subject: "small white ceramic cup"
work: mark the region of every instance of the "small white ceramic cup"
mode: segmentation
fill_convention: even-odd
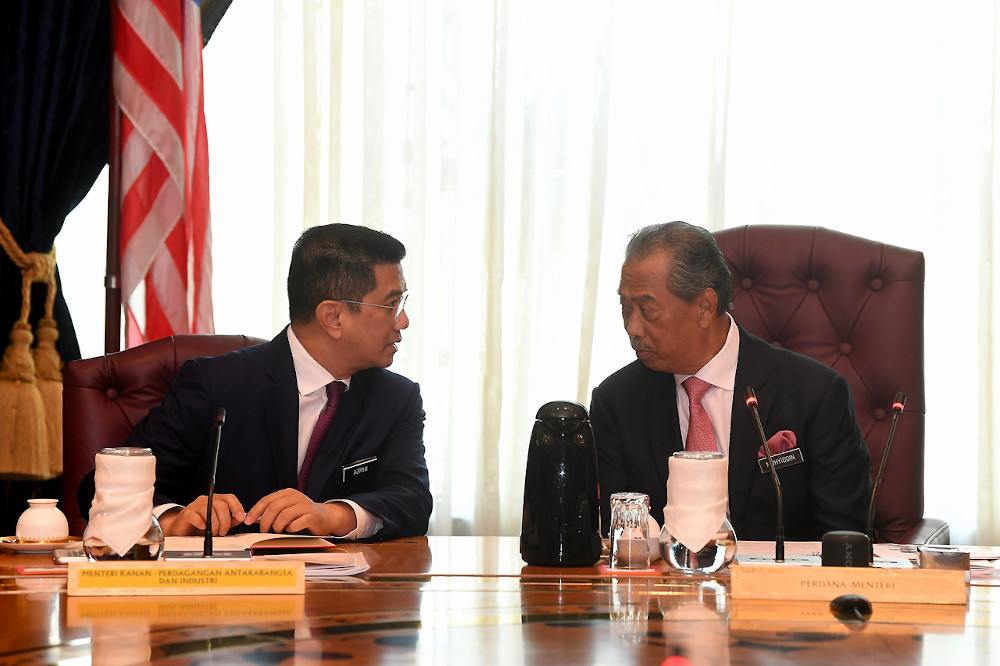
[[[67,540],[69,531],[66,516],[57,508],[57,499],[28,499],[29,508],[21,514],[16,526],[16,537],[19,542],[61,542]]]

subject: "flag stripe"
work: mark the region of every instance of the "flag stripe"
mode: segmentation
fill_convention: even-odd
[[[132,31],[136,32],[135,26],[146,26],[141,31],[141,38],[147,48],[176,82],[178,88],[183,87],[183,55],[179,47],[180,29],[177,23],[181,17],[178,11],[171,15],[160,7],[148,2],[113,3],[113,11],[118,11],[123,20],[132,26]],[[176,5],[177,0],[170,0],[172,4]]]
[[[146,284],[147,288],[147,320],[150,314],[150,305],[151,301],[158,309],[160,318],[170,326],[168,331],[151,330],[147,321],[147,338],[156,339],[170,335],[174,332],[189,330],[187,298],[177,298],[176,294],[185,294],[184,286],[186,282],[185,273],[180,273],[170,247],[164,246],[159,251],[153,261]],[[185,238],[182,228],[179,235],[180,245],[184,245]]]
[[[151,150],[157,154],[169,171],[179,190],[183,190],[185,179],[184,145],[179,134],[173,130],[172,126],[156,105],[147,97],[116,59],[113,64],[114,85],[122,91],[116,97],[124,118],[128,118],[134,128],[132,134],[139,134]],[[123,163],[123,170],[131,167]],[[129,136],[129,140],[139,140]]]
[[[152,101],[172,125],[175,132],[180,135],[184,132],[183,124],[184,92],[173,72],[149,48],[148,44],[134,31],[129,23],[124,20],[120,22],[121,28],[116,34],[116,59],[132,77],[136,84]],[[181,63],[177,62],[179,71]]]
[[[168,236],[163,247],[163,252],[158,252],[157,259],[171,261],[173,272],[178,276],[182,288],[186,294],[188,265],[188,236],[186,226],[177,223]]]
[[[171,30],[177,39],[180,39],[182,33],[183,27],[182,23],[185,9],[175,0],[153,0],[151,4],[155,6],[169,25]],[[188,5],[192,5],[197,8],[197,3],[185,3]]]
[[[122,158],[121,189],[126,193],[145,168],[146,163],[150,158],[152,151],[148,142],[138,132],[134,132],[132,123],[126,115],[122,117]]]
[[[130,294],[139,284],[149,270],[155,256],[173,228],[183,218],[183,202],[179,192],[167,180],[157,194],[156,198],[145,214],[140,216],[137,211],[138,224],[130,224],[127,228],[134,228],[127,245],[123,245],[121,262],[123,281],[123,294]],[[126,228],[123,208],[123,235]]]
[[[147,340],[153,340],[169,336],[174,329],[164,311],[155,291],[154,280],[149,280],[145,286],[146,292],[145,307],[146,319],[144,337]]]
[[[168,180],[169,175],[160,160],[154,158],[148,160],[130,188],[124,194],[121,205],[123,220],[128,220],[129,224],[122,226],[122,241],[127,247],[141,227],[148,213],[154,206]],[[178,209],[177,216],[181,215]]]

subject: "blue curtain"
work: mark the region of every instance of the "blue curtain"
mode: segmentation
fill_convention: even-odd
[[[66,216],[89,190],[107,161],[110,52],[109,0],[1,0],[0,5],[0,217],[24,252],[49,252]],[[11,326],[20,318],[22,281],[19,268],[0,250],[0,356],[6,347]],[[14,524],[28,497],[44,495],[58,497],[58,480],[44,484],[0,481],[0,534],[14,534]],[[67,304],[58,293],[54,313],[59,333],[57,348],[64,362],[81,357]],[[45,285],[34,285],[30,322],[33,328],[44,311]],[[104,255],[92,257],[94,262],[105,262]],[[60,248],[61,253],[72,252],[74,248]]]

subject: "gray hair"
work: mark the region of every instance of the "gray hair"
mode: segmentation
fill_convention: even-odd
[[[733,290],[731,273],[713,235],[705,229],[680,221],[645,226],[632,235],[626,249],[625,263],[643,259],[656,250],[669,254],[673,264],[669,273],[667,288],[672,294],[689,304],[708,287],[716,292],[718,299],[716,314],[720,316],[732,307]]]

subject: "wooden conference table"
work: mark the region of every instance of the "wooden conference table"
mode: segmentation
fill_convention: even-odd
[[[16,566],[48,564],[51,556],[0,552],[0,663],[34,664],[223,663],[284,664],[344,663],[511,664],[797,664],[801,663],[878,664],[941,663],[966,664],[1000,663],[1000,579],[973,580],[967,606],[876,604],[868,624],[840,622],[829,613],[826,602],[751,602],[730,599],[728,576],[689,578],[672,575],[611,577],[594,568],[550,569],[523,565],[517,537],[428,537],[372,545],[348,544],[343,548],[363,551],[372,568],[365,574],[332,581],[308,582],[305,595],[138,597],[67,597],[65,577],[16,575]]]

